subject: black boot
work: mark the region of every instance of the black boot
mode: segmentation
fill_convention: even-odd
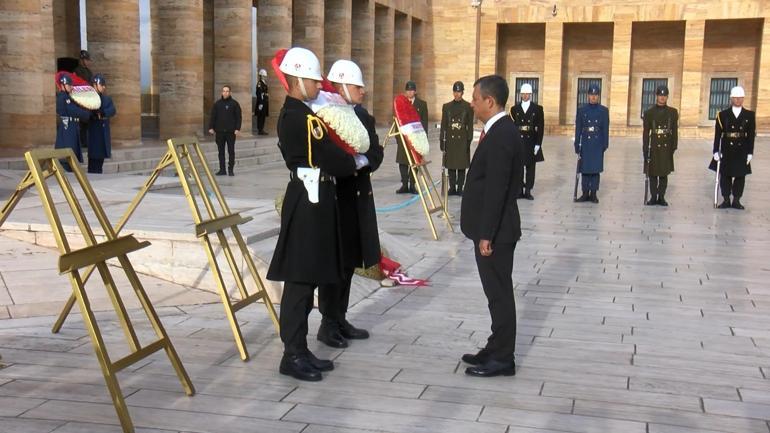
[[[526,189],[525,189],[523,194],[522,197],[523,198],[529,200],[533,200],[534,198],[531,193],[530,190]]]
[[[658,200],[656,196],[652,196],[646,203],[646,205],[650,206],[659,204],[658,203]]]
[[[658,199],[658,200],[657,204],[661,206],[668,206],[668,204],[663,195],[660,195]]]
[[[317,334],[317,339],[328,346],[335,348],[345,348],[349,346],[347,341],[340,332],[340,326],[336,322],[322,321]]]
[[[740,202],[739,197],[734,197],[732,203],[732,208],[740,210],[744,210],[745,208]]]
[[[595,204],[599,203],[599,200],[597,195],[597,191],[592,191],[589,193],[591,202]]]
[[[215,174],[218,176],[223,176],[227,174],[225,170],[223,169],[225,168],[220,168],[220,170]]]
[[[279,367],[279,372],[282,374],[291,376],[299,380],[308,381],[318,381],[322,380],[321,372],[311,364],[310,360],[307,356],[301,355],[288,355],[284,354]]]
[[[587,191],[583,191],[582,195],[574,200],[576,202],[585,202],[589,201],[589,194]]]
[[[730,202],[730,198],[728,197],[723,197],[723,202],[716,208],[723,209],[727,209],[732,207]]]
[[[402,185],[397,191],[396,189],[396,194],[404,194],[409,193],[409,189],[406,184],[402,184]]]

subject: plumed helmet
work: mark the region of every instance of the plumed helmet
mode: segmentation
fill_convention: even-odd
[[[293,47],[287,51],[279,67],[280,71],[285,74],[301,78],[314,79],[312,80],[323,81],[319,60],[313,52],[307,49],[299,47]]]
[[[337,60],[331,67],[327,76],[328,80],[334,83],[345,84],[349,84],[364,87],[364,84],[361,70],[357,64],[349,60]]]
[[[264,69],[260,69],[258,74],[259,76],[263,76],[266,77],[267,75],[267,71]]]
[[[731,89],[730,96],[731,98],[736,97],[745,97],[745,92],[742,86],[736,86]]]

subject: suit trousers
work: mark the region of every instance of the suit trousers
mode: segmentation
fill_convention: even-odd
[[[727,201],[732,193],[733,198],[738,199],[742,197],[745,185],[745,176],[739,176],[733,177],[720,174],[720,188],[722,195]]]
[[[313,298],[315,286],[307,283],[285,282],[281,300],[279,321],[280,327],[280,335],[281,339],[284,344],[284,353],[287,355],[299,355],[307,352],[308,316],[313,308]]]
[[[349,303],[351,285],[354,269],[347,267],[344,271],[343,280],[335,284],[326,284],[319,286],[318,302],[318,306],[325,322],[331,322],[342,323],[345,319]]]
[[[530,191],[533,189],[535,181],[536,166],[536,162],[533,157],[533,159],[531,162],[525,165],[525,170],[524,187],[525,191]]]
[[[409,165],[405,164],[399,164],[399,168],[400,172],[402,186],[409,188],[415,187],[414,180],[411,174],[410,170]]]
[[[229,159],[228,169],[232,172],[235,161],[235,154],[234,150],[235,142],[235,132],[216,132],[216,138],[215,138],[218,149],[219,163],[220,171],[225,171],[225,145],[227,148]]]
[[[492,359],[503,362],[513,362],[514,356],[516,333],[516,310],[512,277],[514,252],[516,243],[508,244],[493,244],[493,255],[485,257],[481,255],[478,248],[478,242],[474,242],[474,249],[476,261],[483,289],[488,301],[488,306],[491,317],[491,332],[485,349]]]
[[[599,189],[600,177],[600,173],[589,174],[581,174],[581,178],[582,190],[584,193],[597,191]]]

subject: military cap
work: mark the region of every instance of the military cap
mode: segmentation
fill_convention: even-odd
[[[453,92],[464,92],[464,83],[461,81],[456,81],[453,85],[452,90],[453,88]]]
[[[657,86],[655,94],[658,96],[667,96],[669,95],[669,91],[668,87],[664,85]]]
[[[596,95],[600,94],[600,87],[597,85],[591,85],[588,90],[588,94],[591,95]]]
[[[736,86],[731,89],[730,95],[731,99],[733,97],[745,97],[745,92],[743,87],[739,86]]]
[[[411,81],[407,81],[405,86],[405,90],[412,90],[416,91],[416,84],[415,82],[410,80]]]
[[[79,55],[80,59],[90,60],[91,58],[89,52],[86,50],[81,50]]]
[[[59,77],[59,81],[58,79],[59,84],[66,85],[72,85],[72,77],[67,73],[62,73]]]
[[[105,77],[100,73],[96,73],[92,78],[92,83],[95,84],[99,84],[105,86],[106,86],[106,82]]]
[[[525,94],[532,94],[533,92],[533,90],[531,84],[527,83],[524,83],[520,88],[520,92],[518,93]]]

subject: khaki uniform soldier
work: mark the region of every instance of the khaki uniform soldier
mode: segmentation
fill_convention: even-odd
[[[524,142],[527,149],[524,159],[525,175],[523,181],[524,188],[518,197],[530,200],[534,199],[530,191],[534,188],[536,163],[544,161],[542,146],[544,131],[544,114],[542,106],[535,103],[531,99],[533,89],[530,84],[524,83],[520,89],[521,101],[510,109],[511,116],[517,128],[520,137]]]
[[[398,194],[407,193],[418,194],[414,184],[414,180],[410,174],[408,159],[400,136],[398,138],[398,145],[396,161],[399,165],[400,174],[402,186],[395,192]],[[427,135],[428,131],[428,110],[426,101],[421,99],[416,96],[416,83],[413,81],[408,81],[405,86],[405,95],[412,103],[420,117],[423,128]]]
[[[448,195],[462,195],[465,181],[465,172],[470,164],[470,147],[473,137],[474,114],[470,103],[463,99],[464,85],[460,80],[453,84],[453,100],[443,105],[442,110],[440,147],[443,153],[443,166],[448,169],[449,185]]]
[[[643,116],[643,146],[644,172],[649,179],[650,198],[645,205],[655,205],[668,206],[665,197],[667,186],[667,176],[674,171],[674,154],[677,149],[678,139],[678,111],[667,105],[669,90],[666,86],[659,86],[656,90],[656,105],[646,110]]]

